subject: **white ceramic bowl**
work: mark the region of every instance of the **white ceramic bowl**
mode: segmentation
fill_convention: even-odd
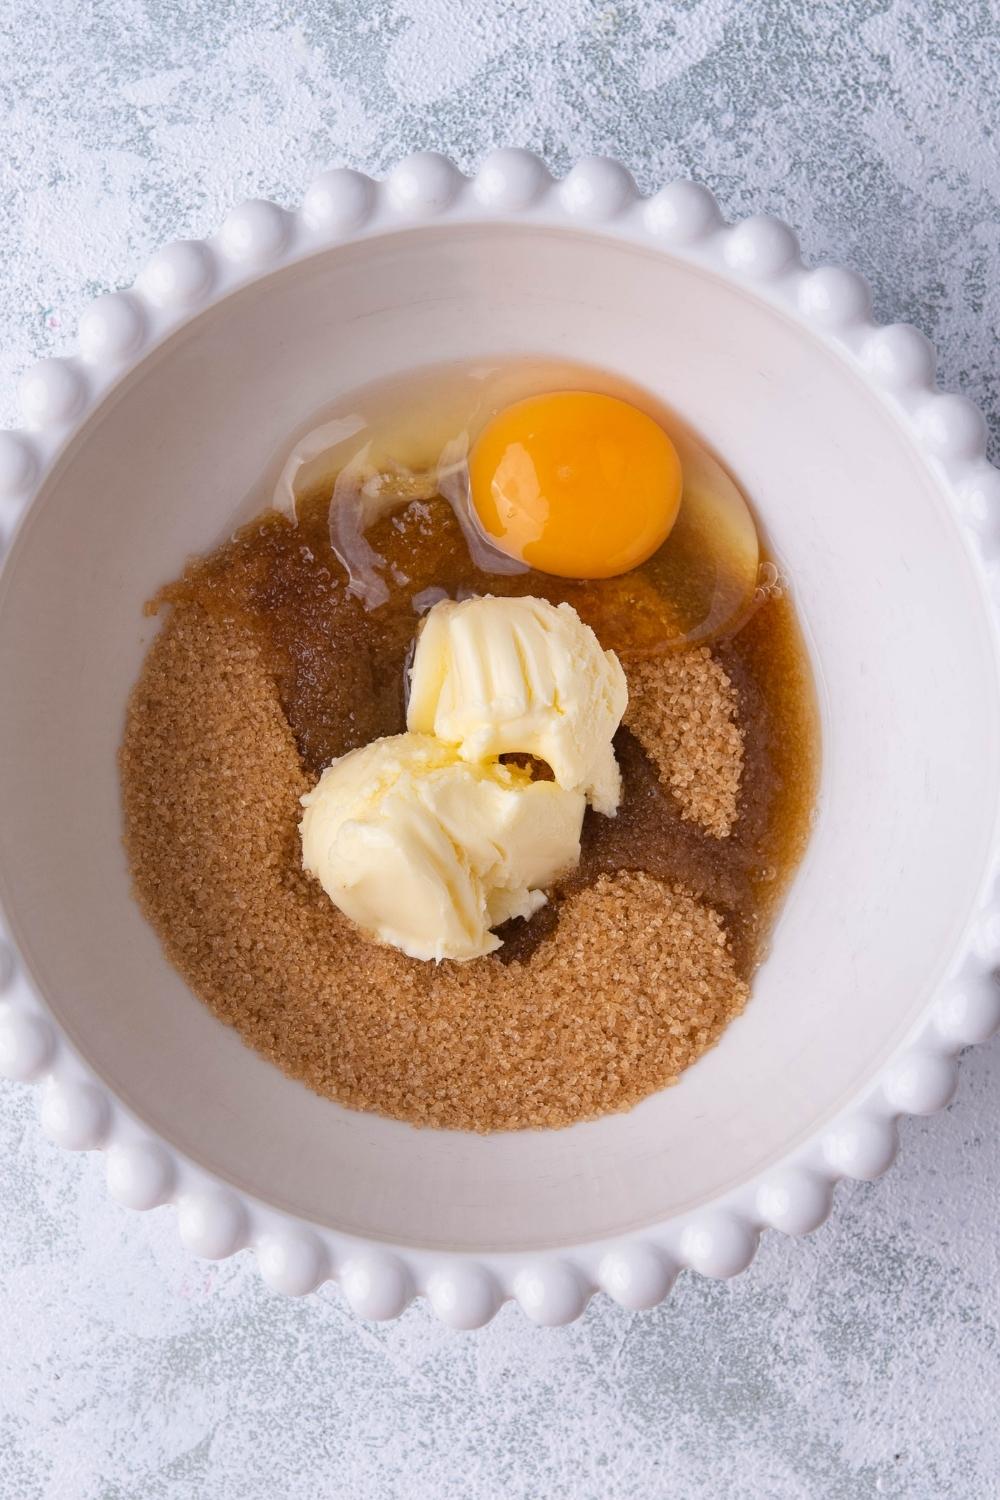
[[[363,1316],[393,1316],[419,1291],[449,1323],[480,1325],[511,1295],[541,1323],[573,1319],[596,1287],[632,1308],[659,1302],[680,1266],[726,1277],[749,1263],[762,1226],[803,1233],[825,1218],[837,1177],[878,1175],[894,1156],[896,1114],[939,1109],[954,1089],[954,1054],[998,1025],[1000,1006],[991,973],[1000,953],[997,876],[1000,476],[985,463],[983,419],[964,399],[935,392],[933,351],[915,329],[872,325],[865,283],[839,268],[804,269],[791,231],[767,217],[726,226],[706,191],[682,181],[645,200],[615,162],[583,161],[559,184],[526,152],[495,153],[471,182],[440,156],[414,156],[379,184],[343,170],[320,178],[296,215],[259,201],[239,207],[211,241],[168,246],[128,291],[100,299],[81,320],[79,356],[40,364],[23,381],[25,431],[0,439],[7,523],[20,519],[0,588],[0,876],[6,927],[0,1066],[12,1077],[40,1080],[44,1128],[70,1149],[106,1148],[110,1191],[132,1208],[176,1201],[182,1238],[197,1254],[220,1258],[251,1244],[271,1285],[301,1294],[331,1275]],[[121,840],[116,757],[126,696],[153,630],[140,608],[156,587],[226,532],[242,498],[302,417],[340,392],[424,362],[533,351],[603,365],[647,386],[703,432],[750,494],[793,584],[821,688],[824,759],[819,820],[747,1012],[681,1083],[622,1115],[556,1132],[477,1136],[414,1129],[318,1099],[252,1053],[184,988],[131,899]]]

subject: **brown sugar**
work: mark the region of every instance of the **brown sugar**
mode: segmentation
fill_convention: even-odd
[[[121,757],[128,846],[139,900],[176,966],[217,1014],[285,1071],[346,1104],[425,1124],[480,1131],[561,1124],[630,1106],[650,1092],[670,1083],[713,1042],[747,999],[718,913],[690,895],[642,872],[604,875],[564,896],[559,922],[525,961],[425,964],[365,940],[299,868],[299,796],[309,787],[271,675],[240,623],[187,604],[174,610],[152,647],[133,697]]]
[[[561,582],[537,574],[479,575],[457,538],[450,508],[418,504],[373,528],[373,540],[408,586],[374,614],[352,597],[330,548],[326,513],[263,517],[164,591],[165,619],[131,697],[120,759],[127,844],[137,898],[175,966],[214,1012],[281,1069],[329,1098],[419,1124],[480,1131],[561,1125],[625,1108],[672,1082],[710,1047],[745,1004],[778,897],[804,846],[816,775],[809,675],[788,600],[771,600],[723,646],[625,664],[633,702],[616,744],[625,793],[617,818],[586,814],[580,868],[531,921],[507,923],[499,953],[470,963],[425,964],[365,938],[301,870],[298,803],[329,759],[382,734],[404,729],[403,669],[417,623],[410,597],[434,582],[450,592],[533,592],[556,599]]]
[[[705,646],[678,653],[638,660],[628,664],[629,705],[624,720],[645,749],[680,806],[682,817],[692,820],[716,838],[729,837],[738,814],[744,743],[737,717],[737,693],[721,664]]]

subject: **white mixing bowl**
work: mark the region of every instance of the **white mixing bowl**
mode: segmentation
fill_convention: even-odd
[[[996,620],[1000,476],[985,463],[983,419],[964,399],[934,391],[932,350],[913,328],[873,326],[864,282],[837,268],[804,269],[789,229],[766,217],[726,226],[705,190],[679,182],[644,200],[620,165],[586,160],[559,184],[526,152],[496,152],[471,182],[436,155],[411,157],[379,185],[348,171],[326,173],[294,215],[261,201],[239,207],[211,241],[168,246],[129,291],[100,299],[81,321],[79,356],[40,364],[23,381],[25,431],[0,438],[0,480],[16,530],[0,586],[0,891],[6,915],[0,1065],[11,1076],[42,1080],[43,1123],[56,1142],[106,1150],[111,1192],[134,1208],[176,1200],[183,1239],[197,1253],[219,1258],[251,1243],[271,1284],[298,1293],[333,1275],[363,1316],[392,1316],[419,1291],[453,1324],[480,1324],[510,1295],[540,1322],[569,1320],[598,1286],[629,1307],[658,1302],[680,1266],[728,1276],[748,1264],[762,1226],[802,1233],[825,1217],[837,1176],[875,1176],[892,1160],[896,1113],[937,1109],[951,1096],[956,1051],[990,1033],[1000,1017],[992,971],[1000,950],[996,873],[1000,708]],[[822,697],[823,767],[819,819],[747,1011],[681,1082],[625,1114],[559,1131],[478,1136],[413,1128],[321,1100],[250,1051],[184,987],[131,898],[122,845],[116,758],[126,700],[154,628],[141,607],[157,587],[228,532],[240,502],[301,418],[348,389],[430,362],[532,353],[598,364],[647,387],[703,433],[747,491],[794,586]]]

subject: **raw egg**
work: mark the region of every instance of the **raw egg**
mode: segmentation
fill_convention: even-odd
[[[587,579],[611,578],[637,567],[661,547],[674,525],[682,499],[682,466],[673,442],[653,419],[630,403],[611,396],[583,391],[560,391],[531,397],[504,408],[478,435],[469,454],[470,501],[485,535],[505,553],[542,572],[566,578]]]
[[[666,542],[645,563],[628,575],[574,585],[571,600],[605,645],[626,656],[647,656],[721,638],[739,627],[761,598],[760,543],[754,518],[741,491],[715,458],[683,428],[672,433],[683,471],[682,499],[676,522]]]
[[[739,486],[677,413],[659,407],[648,394],[616,380],[613,394],[594,394],[610,376],[564,362],[537,360],[471,367],[444,366],[369,387],[325,409],[299,439],[280,472],[274,507],[292,518],[299,503],[328,499],[330,541],[348,576],[350,590],[370,609],[382,608],[397,590],[412,583],[415,598],[456,588],[455,576],[444,577],[439,552],[412,562],[412,575],[403,579],[372,544],[380,521],[413,503],[433,507],[438,497],[453,510],[469,560],[491,593],[532,592],[571,602],[605,645],[626,658],[653,655],[723,638],[740,627],[768,591],[755,518]],[[657,508],[669,486],[648,479],[658,461],[673,475],[678,458],[681,478],[667,521]],[[529,484],[518,493],[506,478],[528,471]],[[615,463],[601,469],[598,437]],[[551,446],[560,430],[571,437],[558,453]],[[649,491],[656,527],[639,501]],[[524,500],[514,532],[513,500]],[[557,471],[553,485],[543,485],[546,468]],[[499,518],[505,501],[506,535]]]

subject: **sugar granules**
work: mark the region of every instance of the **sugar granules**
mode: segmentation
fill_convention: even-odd
[[[696,822],[717,839],[728,837],[736,820],[743,765],[743,739],[737,716],[737,696],[728,675],[706,645],[680,653],[634,662],[628,672],[629,702],[625,722],[640,741],[679,804],[684,817]]]
[[[370,942],[351,926],[300,868],[299,797],[309,786],[271,677],[246,626],[191,605],[175,606],[150,650],[130,703],[121,761],[127,844],[138,899],[170,958],[200,997],[250,1045],[310,1087],[349,1106],[377,1111],[419,1124],[483,1131],[564,1124],[625,1108],[673,1081],[709,1047],[746,1001],[749,987],[736,973],[720,915],[689,894],[639,872],[605,875],[565,896],[558,925],[525,961],[425,964]],[[707,653],[693,671],[641,669],[633,721],[684,807],[718,834],[732,815],[738,774],[738,734],[727,684]],[[669,704],[684,701],[688,727],[678,734],[662,729]],[[657,733],[671,740],[656,755]]]

